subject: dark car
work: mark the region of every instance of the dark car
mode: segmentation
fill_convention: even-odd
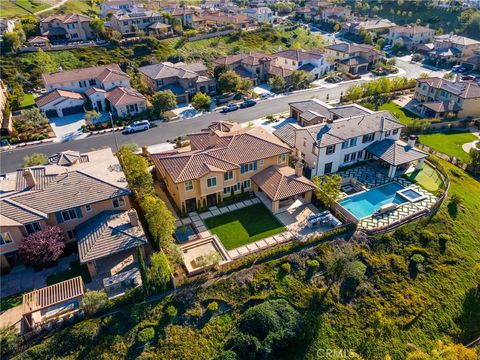
[[[250,99],[248,100],[247,100],[240,104],[240,108],[246,108],[254,106],[257,104],[256,101]]]
[[[221,112],[224,113],[226,113],[238,110],[239,108],[239,106],[235,104],[230,104],[232,105],[228,105],[222,108]]]
[[[475,76],[471,75],[465,75],[467,76],[462,76],[461,80],[468,81],[472,81],[476,80]]]

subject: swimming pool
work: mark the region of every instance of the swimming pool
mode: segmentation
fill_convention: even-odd
[[[362,219],[371,215],[381,208],[381,206],[391,203],[399,205],[407,202],[408,200],[404,197],[396,193],[405,188],[398,183],[392,182],[355,195],[350,196],[340,201],[339,204],[349,212],[357,219]]]

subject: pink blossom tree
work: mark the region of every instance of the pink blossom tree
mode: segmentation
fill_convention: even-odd
[[[45,267],[56,261],[61,255],[65,247],[65,243],[66,239],[62,229],[56,226],[48,226],[42,230],[29,235],[24,239],[22,244],[19,248],[19,252],[25,264],[28,265],[38,267]]]

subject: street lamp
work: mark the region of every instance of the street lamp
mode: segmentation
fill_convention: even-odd
[[[112,113],[110,112],[109,111],[109,116],[112,128],[112,130],[114,137],[116,148],[116,152],[120,151],[119,150],[118,141],[116,136],[115,129],[113,121]]]

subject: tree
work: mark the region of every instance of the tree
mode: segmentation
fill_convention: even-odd
[[[202,92],[198,92],[193,96],[192,101],[192,105],[195,109],[208,111],[210,108],[211,103],[211,99],[210,96]]]
[[[477,352],[474,348],[470,349],[461,344],[445,344],[439,340],[433,349],[432,349],[430,354],[426,353],[419,349],[409,352],[406,357],[406,360],[444,360],[448,359],[477,360]]]
[[[83,301],[83,305],[85,309],[88,314],[94,314],[99,310],[103,308],[107,303],[108,301],[108,297],[105,291],[101,290],[99,291],[90,291],[86,292]]]
[[[314,183],[318,188],[316,192],[316,196],[326,207],[330,207],[338,197],[340,189],[342,183],[342,179],[339,175],[336,174],[332,175],[328,175],[321,177],[315,176],[313,180]]]
[[[236,89],[238,92],[244,95],[249,95],[253,87],[253,82],[249,79],[240,79],[240,81]]]
[[[13,88],[12,92],[10,96],[11,102],[11,108],[14,110],[19,110],[21,106],[24,99],[25,95],[22,85],[20,83],[16,83]]]
[[[227,70],[223,72],[219,75],[218,82],[218,86],[217,84],[218,89],[221,93],[225,93],[237,91],[238,88],[240,84],[241,80],[240,76],[233,71],[231,70]]]
[[[176,97],[171,90],[167,90],[163,91],[159,91],[155,93],[152,97],[152,104],[156,112],[160,115],[167,111],[174,109],[177,105]]]
[[[3,36],[3,41],[6,47],[10,49],[11,51],[15,52],[21,47],[22,43],[22,41],[19,33],[15,31],[14,32],[6,33]]]
[[[87,126],[88,126],[94,123],[94,121],[98,119],[100,117],[100,113],[99,113],[95,110],[90,110],[85,112],[85,122]]]
[[[310,83],[310,79],[309,75],[305,72],[300,70],[295,70],[292,72],[291,79],[291,84],[293,88],[295,90],[308,88]]]
[[[156,245],[157,249],[164,248],[168,248],[171,243],[173,243],[173,235],[175,228],[175,218],[161,199],[152,195],[146,195],[141,202],[141,206],[144,212],[146,220],[148,224],[148,229]]]
[[[149,342],[154,339],[155,335],[155,331],[153,327],[148,327],[138,332],[137,337],[137,341],[140,343],[145,344]]]
[[[57,65],[51,56],[40,48],[39,48],[37,52],[35,52],[35,59],[34,61],[36,65],[36,69],[35,69],[38,74],[40,74],[57,71],[58,69]]]
[[[376,48],[377,50],[381,50],[383,47],[385,43],[385,39],[381,38],[379,38],[376,42]]]
[[[162,252],[155,252],[151,257],[150,261],[150,265],[147,270],[148,281],[150,288],[153,292],[162,292],[166,290],[170,282],[171,277],[171,273],[167,258]]]
[[[147,272],[142,252],[139,245],[138,247],[137,245],[137,256],[139,268],[140,273],[142,281],[142,287],[144,291],[145,296],[148,296],[149,292],[149,288]]]
[[[48,162],[48,158],[45,154],[41,153],[34,153],[32,154],[24,157],[24,163],[23,167],[31,167],[40,165],[44,165]]]
[[[444,74],[443,79],[448,80],[454,80],[456,75],[454,75],[456,74],[452,72],[448,72]]]
[[[333,31],[336,32],[340,31],[341,27],[341,26],[338,22],[336,23],[335,23],[333,27]]]
[[[108,37],[107,36],[105,28],[105,23],[103,19],[99,18],[93,18],[90,22],[90,26],[93,32],[96,36],[98,38],[105,39]]]
[[[153,193],[153,178],[150,172],[147,160],[141,155],[134,154],[131,145],[122,145],[117,154],[117,155],[122,166],[128,183],[135,195],[141,200],[145,195]]]
[[[28,38],[33,37],[39,34],[40,33],[39,26],[39,21],[37,17],[35,16],[25,16],[21,18],[21,26],[23,30]]]
[[[268,82],[271,87],[272,87],[272,91],[276,93],[280,93],[284,91],[285,89],[286,83],[284,78],[280,76],[276,75],[271,78],[270,78]]]
[[[480,149],[476,149],[472,148],[471,150],[470,148],[469,155],[471,160],[469,165],[473,172],[478,172],[480,168]]]
[[[212,251],[204,255],[198,256],[195,260],[199,268],[200,267],[209,267],[216,268],[220,262],[221,258],[217,251]]]
[[[27,265],[42,268],[52,264],[61,256],[65,247],[65,243],[66,239],[63,230],[57,226],[48,226],[44,229],[36,232],[25,237],[19,248],[19,252],[24,261]]]
[[[24,111],[23,112],[21,121],[27,124],[30,124],[32,128],[37,128],[42,127],[48,124],[49,121],[47,117],[37,108],[31,108],[33,109],[28,109]]]

